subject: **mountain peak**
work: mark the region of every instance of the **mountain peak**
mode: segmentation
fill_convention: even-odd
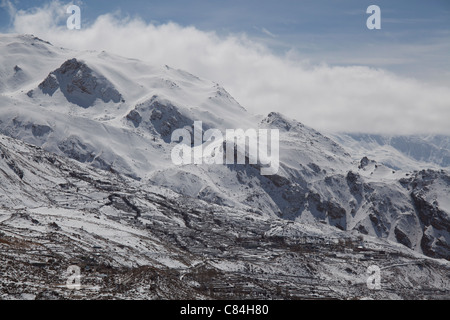
[[[39,89],[45,94],[52,96],[59,89],[69,102],[73,103],[81,107],[86,108],[93,106],[96,100],[99,99],[106,103],[111,101],[117,103],[123,100],[122,96],[106,78],[88,67],[85,63],[74,58],[66,61],[57,69],[50,73],[44,81],[39,84]]]
[[[272,126],[284,131],[291,131],[294,127],[299,125],[302,126],[300,123],[294,121],[287,118],[283,115],[281,113],[275,112],[271,112],[266,118],[262,120],[262,123],[267,125]]]
[[[344,230],[356,230],[369,235],[399,242],[419,252],[423,252],[422,238],[431,244],[434,240],[438,245],[425,245],[426,253],[448,258],[450,253],[444,249],[449,240],[438,243],[438,238],[449,239],[449,231],[437,229],[431,223],[437,219],[445,222],[449,206],[444,195],[448,195],[448,180],[437,178],[430,193],[420,186],[420,177],[413,181],[399,180],[409,176],[404,172],[396,172],[381,165],[380,152],[374,155],[368,150],[352,156],[338,143],[310,127],[276,112],[272,112],[262,119],[247,112],[223,88],[211,81],[201,79],[181,70],[155,66],[140,61],[93,51],[75,51],[52,47],[31,37],[31,43],[18,37],[8,36],[0,39],[0,91],[2,95],[2,107],[0,111],[0,133],[43,147],[48,151],[109,171],[129,176],[158,187],[164,187],[190,198],[253,212],[266,217],[275,217],[305,223],[325,222]],[[191,165],[179,166],[170,160],[176,141],[171,140],[174,130],[192,126],[197,121],[201,121],[203,130],[216,129],[220,131],[257,128],[279,129],[279,174],[272,176],[261,176],[259,167],[250,163],[219,165]],[[10,156],[3,166],[11,178],[28,177],[20,161]],[[417,194],[416,201],[421,207],[414,204],[411,194],[414,188]],[[445,146],[445,141],[432,141],[437,146]],[[252,145],[267,154],[260,143]],[[400,147],[405,144],[400,140],[395,146]],[[416,147],[404,149],[414,152]],[[126,94],[126,104],[121,93]]]
[[[27,41],[36,42],[36,41],[39,42],[44,43],[48,45],[53,46],[53,44],[47,41],[41,39],[37,37],[32,34],[25,34],[19,37]]]

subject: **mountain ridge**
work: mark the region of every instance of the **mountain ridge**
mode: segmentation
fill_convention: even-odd
[[[259,215],[307,224],[323,223],[344,231],[353,231],[399,243],[413,250],[438,258],[450,259],[448,218],[450,211],[443,200],[436,201],[449,194],[448,171],[433,166],[430,175],[421,171],[395,170],[377,159],[377,154],[367,157],[363,149],[352,149],[315,130],[275,112],[266,117],[251,115],[224,89],[215,83],[166,66],[157,67],[135,60],[119,57],[103,52],[79,52],[54,47],[47,43],[30,36],[7,36],[0,39],[1,60],[4,74],[12,75],[16,72],[25,72],[27,76],[21,87],[8,76],[2,78],[0,121],[0,133],[42,147],[46,150],[104,170],[125,175],[147,186],[155,186],[169,189],[192,199]],[[249,164],[204,166],[193,165],[177,166],[172,163],[170,156],[174,144],[170,138],[174,129],[191,128],[198,119],[204,123],[204,129],[271,128],[280,129],[280,169],[274,176],[261,176],[258,166]],[[102,95],[108,91],[114,98],[109,100]],[[75,92],[79,100],[70,98],[70,92]],[[429,185],[419,183],[428,179],[432,181]]]
[[[169,189],[146,185],[119,174],[96,169],[89,165],[50,153],[21,141],[0,135],[0,270],[2,275],[0,299],[280,299],[448,299],[450,261],[427,257],[396,243],[352,232],[342,231],[321,223],[306,224],[260,215],[247,211],[214,204],[178,194]],[[383,270],[381,290],[370,290],[367,286],[367,269],[376,264]],[[69,266],[77,266],[81,273],[81,290],[69,290],[66,286]]]

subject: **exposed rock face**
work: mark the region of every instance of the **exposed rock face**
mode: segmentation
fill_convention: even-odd
[[[62,157],[45,152],[41,149],[0,135],[0,273],[2,277],[0,297],[6,299],[21,299],[25,297],[37,299],[319,299],[359,299],[366,297],[377,299],[448,299],[450,262],[436,260],[424,256],[420,259],[409,249],[378,239],[345,232],[324,224],[311,225],[265,216],[227,206],[221,206],[178,194],[171,190],[142,183]],[[75,293],[66,287],[68,265],[80,267],[83,289]],[[383,270],[381,290],[371,290],[366,286],[368,266],[377,265]],[[311,194],[310,199],[332,215],[341,212],[339,208],[320,198],[319,194]],[[13,171],[21,169],[22,177]]]
[[[411,242],[407,235],[401,230],[397,227],[395,229],[395,235],[398,242],[406,246],[406,247],[411,248],[412,246]]]
[[[448,246],[449,213],[447,172],[432,171],[420,174],[409,169],[396,170],[379,161],[380,154],[369,152],[373,143],[385,146],[385,140],[367,138],[370,143],[361,152],[334,141],[317,131],[274,111],[266,117],[253,115],[247,112],[222,88],[210,81],[203,80],[179,70],[155,67],[145,63],[103,53],[88,52],[80,53],[84,60],[72,59],[73,51],[63,50],[32,38],[23,40],[12,37],[12,51],[9,44],[1,46],[2,52],[9,53],[5,75],[0,78],[0,91],[3,82],[7,89],[16,88],[10,96],[2,95],[2,107],[0,111],[0,131],[4,134],[41,147],[49,151],[105,170],[148,182],[152,186],[167,188],[186,197],[211,204],[295,223],[326,225],[334,229],[353,231],[399,243],[420,253],[449,259]],[[184,128],[192,132],[193,121],[203,121],[203,130],[213,129],[278,129],[280,136],[279,170],[276,175],[264,176],[260,175],[261,164],[234,164],[211,166],[198,165],[176,166],[170,159],[172,148],[171,135],[174,130]],[[439,148],[448,149],[447,139],[426,140],[417,143],[407,139],[392,140],[386,150],[401,149],[403,161],[410,150],[416,159],[431,161],[429,165],[445,163],[445,152],[437,152]],[[4,166],[6,177],[26,177],[27,173],[18,160]],[[129,198],[113,197],[112,206],[120,202],[123,207],[131,207],[124,201]],[[17,51],[30,53],[20,61],[13,57]],[[129,104],[123,102],[120,92],[126,95]],[[407,159],[408,167],[416,164]],[[420,147],[430,143],[435,147]],[[9,42],[1,38],[0,44]],[[6,195],[2,201],[9,201]]]
[[[126,117],[127,121],[131,123],[135,128],[139,128],[149,133],[160,136],[166,143],[171,143],[171,135],[174,130],[185,127],[192,131],[194,120],[188,118],[180,113],[178,109],[170,102],[159,98],[157,96],[153,96],[152,98],[145,102],[138,105],[132,110],[128,114]]]
[[[423,227],[423,236],[421,242],[421,246],[424,253],[430,256],[441,258],[450,259],[450,215],[449,208],[445,206],[450,190],[450,178],[445,171],[424,170],[417,173],[408,180],[402,180],[402,183],[407,184],[411,189],[411,197]]]
[[[81,62],[74,58],[63,63],[61,67],[51,72],[48,76],[39,86],[44,94],[53,95],[59,89],[64,95],[69,102],[79,105],[80,107],[87,108],[92,106],[98,98],[106,103],[111,102],[118,103],[122,100],[122,96],[106,78],[100,75],[88,67],[85,63]]]

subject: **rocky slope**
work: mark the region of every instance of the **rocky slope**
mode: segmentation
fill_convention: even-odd
[[[2,205],[0,209],[0,299],[217,299],[222,298],[241,299],[315,299],[319,298],[340,299],[386,298],[391,299],[449,299],[449,261],[427,258],[401,245],[352,232],[345,232],[321,223],[304,224],[212,204],[175,193],[171,190],[142,183],[120,175],[99,170],[55,155],[13,139],[0,136],[2,155],[0,159],[1,193]],[[381,290],[370,290],[367,285],[368,267],[373,265],[381,267]],[[76,265],[81,269],[81,290],[67,289],[68,267]]]
[[[450,180],[448,170],[434,163],[425,170],[409,157],[408,168],[394,168],[384,161],[384,153],[372,153],[367,158],[361,148],[354,148],[346,139],[331,135],[332,139],[298,122],[275,112],[263,117],[250,114],[219,85],[167,66],[155,67],[139,61],[96,52],[80,52],[59,48],[32,36],[6,36],[0,37],[0,133],[40,147],[49,152],[3,137],[0,152],[2,175],[0,202],[5,218],[0,226],[5,229],[5,245],[15,249],[14,241],[31,241],[36,238],[37,247],[51,242],[61,251],[60,266],[54,277],[73,259],[79,265],[83,257],[99,256],[99,265],[114,266],[113,274],[143,273],[137,269],[167,275],[164,281],[184,287],[179,272],[206,265],[207,272],[228,279],[232,270],[239,281],[251,271],[240,266],[248,264],[271,275],[282,274],[270,286],[269,295],[274,298],[275,284],[286,275],[289,294],[303,296],[323,279],[333,282],[335,269],[327,265],[349,266],[348,275],[337,276],[340,284],[349,277],[360,284],[357,291],[350,285],[342,295],[331,293],[339,287],[336,282],[331,291],[324,289],[317,296],[341,297],[362,295],[363,270],[372,259],[386,267],[394,263],[408,266],[422,289],[426,282],[419,280],[439,269],[430,290],[439,295],[449,287],[445,273],[447,263],[425,257],[450,260],[449,196]],[[202,121],[204,129],[278,129],[280,133],[280,168],[275,175],[261,175],[262,163],[239,165],[175,165],[171,160],[173,130],[184,128],[192,132],[194,121]],[[24,250],[14,249],[8,261],[23,256],[22,261],[32,260]],[[409,274],[395,280],[393,272],[391,282],[408,289]],[[16,270],[12,278],[29,274],[25,263],[22,271]],[[393,297],[407,297],[406,292],[393,289]],[[310,286],[303,279],[305,270],[309,270]],[[204,262],[219,257],[219,265]],[[197,289],[188,288],[182,294],[192,294]],[[168,291],[155,293],[155,297],[163,297]],[[200,295],[212,297],[210,292],[200,291]],[[48,261],[41,265],[48,272]],[[311,274],[318,269],[318,279]],[[258,279],[270,282],[269,276]],[[194,277],[192,283],[203,283]]]

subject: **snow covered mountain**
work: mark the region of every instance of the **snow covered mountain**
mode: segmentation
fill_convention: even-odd
[[[418,135],[408,136],[388,136],[368,134],[330,134],[332,138],[351,151],[352,156],[360,158],[363,156],[368,156],[396,170],[400,169],[405,170],[427,169],[431,168],[438,169],[443,168],[448,170],[450,166],[450,137],[441,135],[426,135],[422,136]]]
[[[5,218],[0,226],[7,243],[13,243],[18,230],[27,234],[20,241],[35,236],[53,240],[56,246],[63,246],[63,241],[80,243],[75,247],[89,256],[88,248],[102,247],[102,265],[113,265],[117,268],[145,267],[174,269],[192,272],[194,265],[225,276],[236,262],[238,272],[268,264],[263,273],[297,275],[298,270],[282,271],[289,263],[268,263],[276,250],[303,250],[297,241],[311,237],[320,242],[317,248],[329,263],[334,258],[328,255],[326,244],[335,239],[350,239],[353,244],[365,240],[369,250],[389,251],[412,262],[424,259],[431,267],[416,273],[417,277],[436,268],[444,273],[436,275],[434,289],[448,288],[447,262],[437,262],[425,256],[450,260],[450,177],[448,171],[438,166],[447,163],[445,150],[417,160],[436,162],[428,167],[416,167],[412,159],[405,168],[394,169],[367,146],[352,144],[355,139],[342,135],[328,137],[298,122],[275,112],[263,117],[250,114],[223,88],[215,83],[167,66],[159,67],[102,52],[78,51],[61,48],[29,35],[0,35],[0,134],[0,173],[1,177],[0,204]],[[240,165],[174,165],[171,160],[171,133],[183,127],[192,132],[195,121],[203,121],[203,129],[278,129],[280,133],[280,170],[271,176],[260,175],[261,163]],[[309,271],[319,270],[320,277],[331,279],[332,270],[320,262]],[[182,286],[179,279],[164,270],[171,285]],[[347,247],[350,256],[362,258],[354,244]],[[74,252],[65,247],[60,261],[68,261]],[[306,266],[298,261],[297,255],[291,264]],[[215,261],[206,263],[200,256],[205,256]],[[155,296],[171,295],[167,292],[158,292]],[[394,142],[399,151],[409,154]],[[322,291],[319,296],[333,295]],[[346,292],[361,294],[348,288]],[[263,241],[263,250],[256,244]],[[140,249],[149,254],[142,257]],[[42,148],[35,148],[20,141]]]
[[[147,185],[122,175],[97,169],[70,159],[45,152],[40,148],[0,135],[0,272],[1,276],[0,299],[225,299],[310,299],[314,298],[349,299],[448,299],[450,261],[432,259],[389,241],[345,231],[320,223],[305,224],[261,215],[184,196],[162,187]],[[381,290],[370,290],[367,285],[367,268],[375,264],[382,269]],[[67,290],[68,266],[79,266],[81,273],[81,291]],[[418,195],[418,199],[425,199],[423,195]]]

